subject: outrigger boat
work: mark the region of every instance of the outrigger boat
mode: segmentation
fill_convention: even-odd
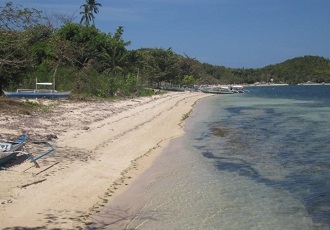
[[[214,86],[203,88],[200,90],[205,93],[218,94],[226,94],[243,93],[247,92],[249,91],[245,90],[243,86],[239,85],[235,85],[231,86]]]
[[[22,89],[18,89],[16,90],[18,91],[14,92],[3,91],[6,96],[10,98],[41,98],[58,99],[60,98],[65,99],[69,97],[70,93],[71,92],[59,92],[55,90],[48,90],[44,89],[40,90]]]
[[[53,146],[49,143],[45,141],[32,141],[32,143],[39,144],[45,144],[45,145],[50,148],[46,151],[36,156],[34,156],[22,150],[28,138],[27,135],[21,135],[17,140],[13,141],[7,141],[0,143],[0,165],[7,163],[7,162],[16,158],[18,154],[22,153],[28,156],[28,159],[35,164],[36,167],[39,167],[37,160],[49,154],[55,150]]]
[[[60,98],[65,99],[69,97],[71,92],[70,91],[64,92],[60,92],[56,90],[55,89],[55,78],[57,71],[57,66],[53,75],[53,82],[38,82],[38,80],[36,77],[36,84],[35,89],[17,89],[16,92],[11,92],[3,90],[4,94],[8,97],[11,98],[41,98],[58,99]],[[48,86],[53,86],[53,89],[38,89],[38,86],[44,86],[44,87]]]
[[[0,164],[3,164],[17,157],[18,154],[22,152],[23,151],[21,151],[27,139],[27,135],[21,135],[17,140],[13,141],[8,141],[0,143]]]
[[[236,93],[241,93],[250,92],[243,87],[244,86],[238,85],[234,85],[232,86],[231,87],[231,91],[235,92]]]
[[[37,160],[49,154],[55,150],[55,148],[49,143],[45,141],[33,141],[33,143],[40,144],[44,144],[49,147],[49,149],[43,153],[40,154],[36,156],[31,155],[33,154],[28,154],[29,156],[30,161],[34,163],[37,168],[39,168],[40,167],[37,162]]]
[[[228,87],[206,87],[208,88],[204,88],[200,90],[204,93],[219,94],[231,94],[235,93],[228,88]]]
[[[49,86],[53,85],[53,83],[45,82],[38,82],[36,78],[36,88],[34,89],[17,89],[16,92],[10,92],[3,90],[4,93],[7,97],[12,98],[44,98],[57,99],[62,98],[64,99],[69,97],[71,92],[70,91],[66,92],[60,92],[54,89],[38,89],[38,86],[41,85],[45,86]]]

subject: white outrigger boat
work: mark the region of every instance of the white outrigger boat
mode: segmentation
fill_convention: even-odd
[[[232,91],[235,93],[242,93],[249,92],[249,91],[245,89],[242,85],[232,85],[234,86],[230,86]]]
[[[219,94],[231,94],[235,93],[228,88],[230,87],[224,87],[216,86],[212,86],[214,87],[209,87],[203,88],[200,90],[204,93]]]
[[[55,150],[55,148],[49,143],[45,141],[32,141],[32,143],[37,144],[44,144],[47,148],[48,146],[48,150],[35,156],[24,151],[23,148],[26,143],[28,139],[28,137],[26,134],[22,134],[17,140],[13,141],[6,141],[0,142],[0,165],[6,164],[10,161],[15,160],[18,155],[21,154],[25,154],[30,161],[35,164],[36,167],[39,167],[37,160],[49,154]],[[4,167],[0,167],[1,170]]]
[[[219,94],[226,94],[243,93],[247,92],[249,91],[245,90],[243,86],[239,85],[234,85],[232,86],[212,86],[203,88],[200,90],[204,93]]]

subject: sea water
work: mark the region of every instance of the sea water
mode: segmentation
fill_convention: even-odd
[[[186,135],[172,141],[155,162],[128,190],[118,197],[100,213],[98,219],[90,229],[234,229],[291,230],[316,229],[330,229],[330,86],[285,86],[249,87],[249,93],[229,95],[217,95],[203,99],[198,103],[185,124]]]

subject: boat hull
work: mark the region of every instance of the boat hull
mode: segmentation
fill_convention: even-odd
[[[213,90],[200,90],[204,93],[215,94],[232,94],[235,93],[231,91],[227,91]]]
[[[31,91],[25,92],[13,92],[3,91],[5,95],[9,98],[48,98],[52,99],[67,98],[70,96],[70,92],[35,92]]]
[[[0,165],[5,163],[15,158],[16,158],[19,153],[19,152],[23,147],[27,138],[27,136],[25,135],[23,135],[13,142],[3,143],[0,144],[3,145],[10,144],[10,148],[0,152]]]

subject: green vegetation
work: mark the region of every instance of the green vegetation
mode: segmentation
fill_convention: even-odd
[[[165,85],[178,86],[200,84],[237,84],[261,82],[287,83],[292,84],[310,81],[318,83],[325,82],[330,82],[330,60],[322,57],[308,56],[295,58],[279,64],[267,66],[259,69],[247,69],[229,68],[202,63],[195,59],[187,56],[177,54],[170,48],[143,48],[136,50],[127,49],[131,42],[123,40],[124,27],[120,26],[114,33],[103,33],[95,25],[95,17],[102,5],[94,0],[87,0],[81,7],[81,23],[73,23],[71,17],[63,16],[46,17],[41,11],[17,6],[10,2],[5,3],[0,9],[0,89],[13,90],[17,88],[34,88],[36,78],[42,82],[50,82],[56,75],[56,90],[71,90],[76,97],[83,98],[91,96],[104,98],[118,96],[149,95],[153,93],[153,89]]]
[[[273,79],[277,82],[286,82],[290,84],[294,84],[311,81],[311,82],[320,83],[325,82],[330,83],[330,60],[322,57],[314,56],[306,56],[304,57],[299,57],[292,59],[286,61],[280,64],[267,66],[260,71],[263,76],[268,76]]]

